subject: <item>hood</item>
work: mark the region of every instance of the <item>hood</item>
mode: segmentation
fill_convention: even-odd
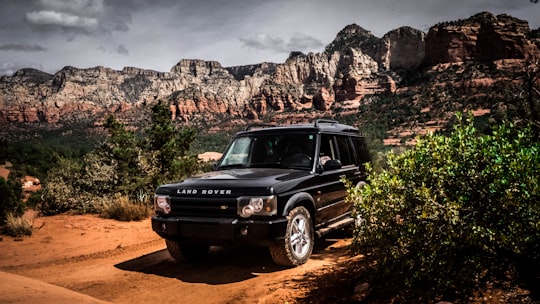
[[[303,180],[312,174],[308,171],[272,168],[244,168],[240,169],[235,169],[210,172],[191,177],[180,182],[172,184],[163,185],[158,188],[157,193],[162,194],[186,196],[231,196],[250,195],[254,194],[259,195],[268,195],[283,191],[283,190]]]

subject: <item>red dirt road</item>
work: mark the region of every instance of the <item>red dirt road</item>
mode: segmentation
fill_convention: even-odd
[[[34,220],[34,235],[18,240],[4,236],[0,244],[0,303],[35,303],[37,299],[42,303],[104,303],[195,303],[302,303],[302,299],[307,291],[301,282],[315,274],[330,271],[339,262],[351,259],[347,249],[350,239],[328,239],[318,243],[311,259],[304,265],[294,268],[275,266],[267,250],[259,248],[241,249],[212,247],[208,260],[199,264],[176,263],[167,252],[163,241],[150,229],[150,220],[127,223],[104,219],[91,215],[76,216],[60,215],[51,217],[41,217]]]

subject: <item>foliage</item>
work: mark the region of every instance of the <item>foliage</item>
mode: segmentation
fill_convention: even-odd
[[[86,130],[87,125],[82,125],[76,128],[70,127],[70,129],[62,128],[55,130],[37,130],[31,133],[22,133],[17,135],[18,139],[10,139],[0,138],[0,163],[8,162],[12,164],[11,172],[20,177],[27,175],[38,177],[42,182],[46,182],[47,176],[47,172],[55,166],[60,158],[78,159],[94,149],[99,138],[98,136],[88,134]]]
[[[144,201],[131,201],[128,196],[113,196],[112,198],[108,199],[105,203],[101,212],[101,217],[107,218],[114,219],[122,221],[137,221],[142,220],[148,217],[150,213],[150,206]]]
[[[22,184],[18,180],[9,178],[9,176],[7,181],[2,177],[0,177],[0,225],[7,219],[8,215],[12,215],[19,216],[23,214],[24,210],[24,204],[21,200],[22,196]]]
[[[42,192],[41,190],[37,190],[39,191],[31,192],[25,204],[25,207],[28,208],[32,209],[36,209],[41,202]]]
[[[171,122],[169,108],[160,102],[152,108],[152,124],[145,129],[146,133],[137,134],[133,131],[129,130],[113,116],[109,117],[104,125],[110,135],[104,143],[79,161],[60,157],[58,165],[49,171],[49,179],[43,190],[43,200],[41,207],[43,213],[49,215],[70,211],[77,213],[97,213],[104,210],[112,217],[124,218],[120,209],[125,208],[126,218],[137,217],[139,205],[148,205],[152,194],[158,184],[178,180],[197,171],[199,167],[196,157],[187,156],[191,142],[196,138],[192,129],[179,129]],[[124,198],[122,204],[110,203],[120,198]]]
[[[152,124],[146,129],[146,143],[145,147],[151,154],[151,162],[154,168],[158,168],[158,172],[153,175],[153,181],[156,187],[161,182],[177,180],[185,176],[193,173],[197,168],[196,159],[186,156],[191,144],[195,138],[195,130],[191,128],[178,129],[173,123],[170,116],[170,109],[160,102],[152,107]]]
[[[210,151],[223,152],[227,146],[228,142],[235,132],[229,131],[221,131],[214,133],[206,133],[198,132],[195,139],[190,147],[190,151],[192,151],[195,153],[202,153]]]
[[[16,216],[12,214],[8,214],[6,218],[5,230],[5,234],[15,237],[27,236],[31,236],[33,231],[32,229],[32,225],[25,220],[22,216]]]
[[[109,138],[100,148],[97,152],[98,154],[97,166],[113,166],[114,173],[108,174],[108,176],[117,175],[115,182],[115,188],[118,188],[121,192],[126,194],[137,188],[137,177],[142,176],[142,170],[139,164],[141,150],[138,145],[137,139],[134,132],[126,129],[124,125],[110,115],[104,125],[109,134]]]
[[[50,170],[48,181],[42,191],[43,195],[43,200],[40,207],[41,212],[45,215],[52,215],[70,211],[77,214],[91,213],[95,213],[99,210],[102,203],[99,192],[93,193],[94,188],[88,187],[95,181],[86,175],[85,164],[76,160],[63,158],[59,160],[59,165]],[[99,178],[95,180],[97,185],[101,184]],[[107,178],[104,175],[103,179]]]
[[[540,146],[528,128],[519,131],[510,122],[495,128],[491,134],[480,136],[473,125],[472,114],[465,124],[460,114],[458,121],[449,137],[430,134],[418,140],[416,147],[399,155],[389,153],[387,169],[377,174],[372,172],[369,185],[361,189],[348,187],[348,200],[354,203],[354,213],[362,219],[362,223],[355,231],[353,247],[358,251],[372,254],[378,261],[378,273],[382,283],[421,291],[423,298],[460,292],[464,294],[479,286],[483,279],[506,274],[520,260],[537,261],[540,257],[540,206],[537,202],[540,198]]]

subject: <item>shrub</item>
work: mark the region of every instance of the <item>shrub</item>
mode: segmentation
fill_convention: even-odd
[[[45,215],[54,215],[70,211],[77,214],[91,213],[95,213],[100,209],[102,202],[99,195],[95,195],[98,191],[92,192],[95,188],[88,185],[94,182],[95,176],[89,175],[85,170],[85,164],[75,160],[61,158],[58,166],[49,171],[48,181],[42,190],[43,201],[41,202],[40,211]],[[99,185],[104,184],[97,178],[95,184]]]
[[[354,203],[354,213],[361,218],[362,224],[356,228],[353,246],[356,250],[372,254],[377,260],[381,282],[420,291],[426,297],[460,292],[464,294],[479,286],[483,279],[507,274],[518,260],[538,260],[540,256],[540,204],[540,145],[536,142],[529,129],[518,130],[511,124],[507,123],[497,128],[489,135],[479,136],[470,117],[466,124],[458,114],[458,122],[448,137],[431,134],[419,139],[415,148],[398,155],[390,153],[386,170],[372,174],[369,184],[361,190],[349,186],[348,200]]]
[[[10,178],[6,180],[2,177],[0,177],[0,225],[6,220],[8,215],[11,214],[18,216],[22,215],[24,211],[24,204],[21,199],[22,197],[22,187],[21,182]]]
[[[25,220],[22,216],[16,216],[12,214],[8,214],[6,218],[6,223],[4,227],[4,231],[7,235],[15,237],[28,236],[32,236],[32,225]]]
[[[105,218],[114,219],[122,221],[137,221],[145,219],[150,215],[150,206],[145,202],[136,202],[132,201],[126,196],[114,196],[106,201],[102,210],[101,216]]]

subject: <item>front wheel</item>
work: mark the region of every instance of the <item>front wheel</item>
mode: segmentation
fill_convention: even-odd
[[[305,263],[310,258],[314,244],[314,234],[313,225],[309,211],[304,207],[300,206],[292,209],[287,217],[288,221],[285,238],[281,244],[275,245],[270,247],[270,253],[275,263],[284,266],[297,266]]]
[[[186,244],[180,243],[176,241],[166,240],[166,244],[168,252],[174,259],[176,261],[198,262],[205,259],[208,255],[209,249],[210,246],[206,245]]]

